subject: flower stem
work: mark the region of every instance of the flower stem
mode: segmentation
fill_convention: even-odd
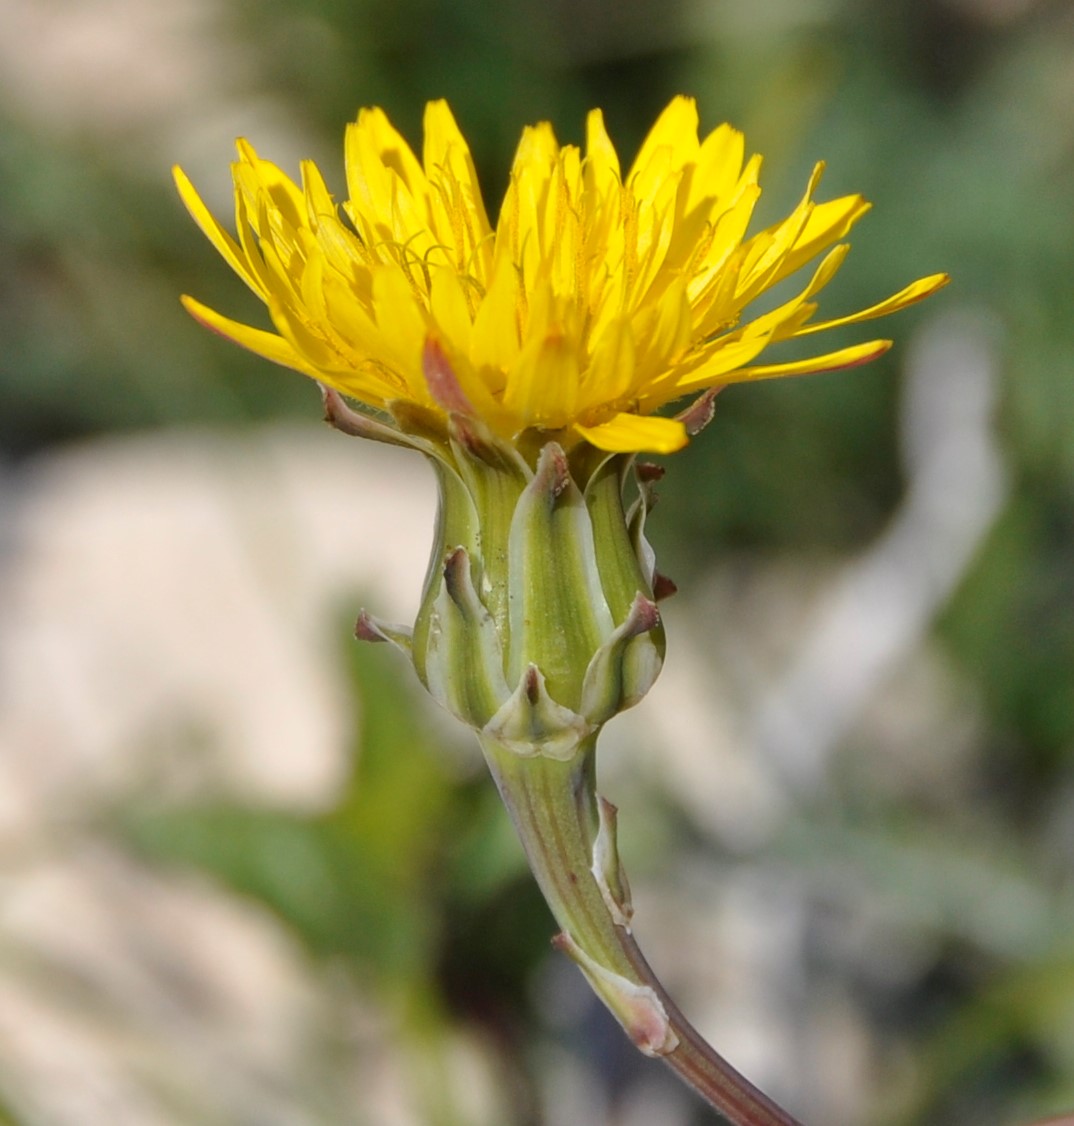
[[[553,944],[573,958],[641,1052],[661,1059],[733,1126],[801,1126],[793,1117],[780,1108],[725,1061],[688,1022],[647,963],[631,933],[629,891],[617,857],[615,842],[615,809],[595,793],[594,736],[587,740],[573,758],[563,762],[536,754],[524,756],[484,736],[481,742],[491,771],[512,819],[539,885],[562,931]]]

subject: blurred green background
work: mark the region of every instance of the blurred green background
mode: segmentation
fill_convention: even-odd
[[[653,960],[702,1027],[808,1123],[1014,1123],[1074,1108],[1074,202],[1074,11],[1065,0],[451,0],[83,0],[0,1],[0,469],[7,626],[26,614],[10,574],[34,564],[27,516],[50,460],[136,436],[165,444],[192,430],[242,437],[319,417],[313,388],[196,329],[176,302],[181,291],[241,318],[260,314],[178,205],[167,168],[178,160],[226,217],[231,137],[241,134],[290,169],[310,155],[341,190],[341,131],[360,105],[380,104],[416,145],[425,99],[446,96],[471,142],[493,212],[521,125],[550,118],[561,140],[580,140],[587,108],[599,106],[627,158],[672,94],[696,95],[705,128],[730,119],[764,157],[764,217],[792,206],[815,160],[827,161],[822,197],[860,190],[875,203],[823,308],[833,315],[875,301],[924,273],[949,270],[953,286],[881,328],[898,346],[867,370],[728,390],[707,433],[669,463],[651,533],[684,608],[668,607],[671,646],[693,652],[693,706],[714,692],[768,797],[736,828],[690,803],[690,791],[737,793],[726,756],[691,760],[692,781],[673,780],[678,698],[654,696],[665,734],[611,772],[640,905],[654,912]],[[0,1066],[0,1098],[15,1122],[556,1124],[713,1121],[656,1068],[633,1056],[547,949],[552,923],[530,883],[493,794],[461,736],[446,734],[393,654],[347,643],[358,590],[334,603],[331,661],[346,672],[353,736],[337,781],[312,811],[198,783],[154,783],[155,739],[123,747],[130,775],[46,832],[7,850],[9,875],[87,839],[143,870],[195,881],[259,914],[327,999],[297,1042],[301,1067],[260,1073],[219,1097],[143,1043],[123,1105],[100,1102],[88,1080],[65,1105],[48,1087],[68,1081],[46,1045],[77,1027],[114,1058],[130,1059],[133,1036],[118,993],[85,962],[25,943],[15,919],[0,920],[3,971],[59,992],[35,1056],[19,1046]],[[708,988],[705,1012],[721,1012],[738,925],[771,953],[756,991],[713,1031],[690,1002]],[[172,754],[212,761],[217,735],[180,715]],[[363,1052],[396,1077],[396,1103],[353,1086]],[[35,1018],[0,990],[0,1037],[15,1045]],[[9,703],[33,654],[13,650],[0,665],[0,704]],[[691,912],[701,948],[680,963],[675,912]],[[146,669],[129,668],[124,698],[138,699]],[[37,753],[9,724],[12,756]],[[722,905],[707,932],[706,896]]]

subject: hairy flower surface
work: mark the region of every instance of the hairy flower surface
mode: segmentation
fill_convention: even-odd
[[[233,321],[188,296],[183,303],[198,320],[232,340],[391,416],[400,406],[478,418],[508,442],[531,430],[548,432],[567,449],[581,440],[606,451],[669,453],[687,443],[685,422],[653,413],[683,397],[735,382],[849,367],[882,355],[891,341],[874,340],[799,360],[757,363],[769,345],[892,313],[931,294],[948,280],[942,273],[923,278],[876,305],[837,319],[814,320],[817,295],[836,273],[850,248],[842,239],[870,205],[858,194],[818,203],[813,197],[823,166],[817,165],[800,202],[785,219],[752,235],[747,232],[759,194],[760,157],[746,159],[743,135],[725,123],[700,140],[695,102],[677,96],[659,117],[625,176],[598,109],[588,116],[585,149],[559,145],[547,122],[523,130],[496,227],[488,219],[469,149],[445,101],[427,105],[421,161],[378,108],[362,110],[346,135],[347,201],[337,207],[314,163],[304,161],[298,185],[241,139],[234,165],[237,240],[214,218],[180,169],[174,172],[183,201],[220,253],[268,308],[276,333]],[[751,318],[750,303],[812,262],[812,273],[793,295]]]

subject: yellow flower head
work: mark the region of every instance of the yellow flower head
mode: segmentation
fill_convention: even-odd
[[[746,234],[759,194],[760,157],[745,158],[743,135],[725,123],[700,140],[695,101],[677,96],[661,114],[625,177],[598,109],[588,116],[585,149],[559,145],[547,122],[523,130],[496,228],[489,223],[467,143],[443,100],[426,107],[424,148],[420,162],[380,109],[363,109],[345,136],[348,199],[338,208],[314,163],[303,162],[300,186],[241,139],[234,166],[237,241],[214,219],[181,169],[174,170],[184,204],[228,263],[267,306],[277,333],[238,323],[186,296],[185,307],[206,326],[273,361],[295,369],[377,411],[416,407],[478,419],[511,442],[528,430],[551,431],[565,447],[582,439],[605,451],[671,453],[688,441],[684,421],[652,413],[679,399],[735,382],[854,366],[884,353],[891,342],[878,339],[799,361],[758,364],[768,345],[891,313],[931,294],[948,281],[943,273],[924,278],[874,306],[833,320],[814,321],[817,295],[840,267],[850,246],[840,241],[870,206],[859,194],[819,203],[812,198],[823,166],[816,167],[801,201],[787,218],[756,234]],[[805,288],[770,311],[748,318],[746,308],[760,295],[818,258]]]

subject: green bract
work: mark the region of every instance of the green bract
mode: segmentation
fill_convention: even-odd
[[[653,594],[659,578],[643,531],[655,466],[634,467],[633,455],[609,455],[581,443],[569,456],[555,440],[534,446],[529,455],[497,438],[478,420],[452,415],[446,428],[428,426],[428,419],[410,418],[411,442],[425,453],[436,471],[439,493],[436,533],[421,606],[413,631],[385,625],[364,611],[358,622],[359,637],[392,641],[406,649],[430,694],[461,721],[520,755],[567,759],[610,718],[640,700],[656,680],[663,660],[665,638]],[[348,412],[336,395],[325,396],[331,421],[348,430]],[[624,506],[624,490],[633,477],[639,489],[628,513]]]

